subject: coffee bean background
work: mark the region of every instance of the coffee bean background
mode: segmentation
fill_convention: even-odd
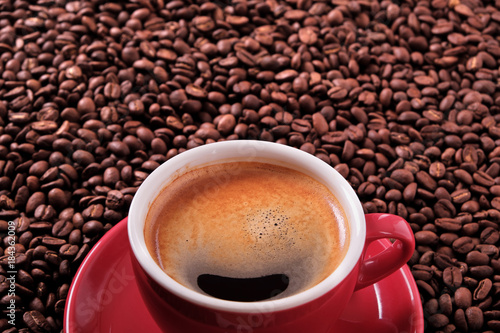
[[[307,151],[330,164],[348,180],[361,199],[366,212],[389,212],[407,218],[415,233],[417,248],[409,264],[424,303],[425,332],[500,332],[500,263],[499,256],[500,190],[500,93],[499,86],[500,44],[500,1],[458,0],[353,0],[263,0],[235,1],[173,0],[87,1],[37,0],[0,0],[0,235],[0,278],[1,332],[60,332],[68,289],[81,261],[103,234],[124,218],[137,187],[159,164],[188,149],[222,140],[251,139],[274,141]],[[16,329],[7,324],[5,307],[9,304],[6,257],[8,221],[16,222]]]

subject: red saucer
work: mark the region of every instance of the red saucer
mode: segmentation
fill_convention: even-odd
[[[67,300],[64,319],[64,333],[87,332],[117,332],[121,333],[134,332],[162,333],[148,312],[139,292],[132,269],[131,251],[127,235],[127,222],[125,218],[109,231],[93,248],[81,265],[72,283]],[[361,332],[382,333],[424,333],[423,311],[417,287],[408,267],[406,266],[386,278],[371,286],[354,293],[341,318],[337,323],[335,333],[357,333]],[[373,243],[368,250],[368,255],[375,255],[391,244],[386,240]]]

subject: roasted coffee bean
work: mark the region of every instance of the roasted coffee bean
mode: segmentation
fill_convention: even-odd
[[[455,267],[448,267],[443,270],[443,282],[448,286],[451,288],[455,288],[459,287],[462,283],[462,273],[459,268]]]
[[[474,301],[479,301],[483,300],[487,297],[491,290],[493,284],[491,280],[489,279],[485,279],[480,281],[478,287],[474,290],[473,297]]]
[[[106,206],[110,209],[116,210],[121,208],[125,203],[124,196],[120,191],[116,190],[112,190],[108,192],[106,199]]]
[[[414,175],[409,171],[405,169],[397,169],[392,172],[391,177],[392,178],[397,181],[404,185],[411,184],[414,180]]]
[[[458,253],[465,254],[469,252],[474,248],[474,244],[472,239],[469,237],[465,236],[459,238],[453,242],[452,246],[454,251]]]
[[[472,251],[467,254],[466,259],[466,263],[471,266],[487,265],[490,261],[490,259],[488,255],[484,253],[482,253],[478,251]]]
[[[455,219],[447,218],[440,218],[435,220],[435,225],[446,231],[455,232],[456,232],[462,229],[462,223],[459,221]]]
[[[431,316],[430,316],[428,320],[431,326],[435,328],[441,328],[445,326],[449,323],[449,319],[446,315],[442,314],[435,314]]]
[[[451,296],[449,294],[445,293],[446,294],[442,294],[439,298],[439,306],[442,312],[447,316],[448,316],[452,315],[453,311],[453,305]]]
[[[71,231],[68,237],[68,243],[70,244],[77,245],[81,243],[82,236],[81,234],[81,230],[77,229],[75,229]]]
[[[82,232],[85,234],[92,235],[94,235],[100,232],[103,228],[103,224],[99,221],[95,220],[92,220],[85,223],[82,228]]]
[[[434,210],[437,217],[444,218],[451,218],[455,216],[456,214],[456,209],[450,200],[444,199],[439,199],[434,205]]]
[[[104,208],[103,205],[99,204],[92,204],[82,211],[82,215],[84,219],[88,220],[93,219],[97,219],[101,218],[104,212]]]
[[[480,279],[488,278],[492,276],[494,271],[492,267],[484,265],[479,265],[481,266],[475,266],[470,268],[469,270],[470,274],[473,278]]]
[[[471,194],[468,190],[464,189],[460,189],[462,190],[457,190],[452,193],[451,194],[451,198],[453,202],[454,203],[458,204],[462,204],[466,202],[471,199]]]
[[[422,245],[433,245],[437,244],[438,241],[438,237],[434,232],[430,231],[419,231],[415,233],[415,237],[417,244]]]
[[[29,311],[24,313],[22,318],[24,323],[28,328],[34,332],[48,332],[52,331],[52,330],[46,319],[40,312],[36,311]]]
[[[476,249],[482,253],[494,258],[498,257],[499,251],[497,247],[492,245],[478,244],[477,246],[476,244]]]
[[[417,283],[417,285],[420,291],[430,297],[433,298],[436,296],[436,292],[435,291],[430,284],[424,281],[420,280],[418,280]]]
[[[425,303],[423,304],[423,308],[426,314],[431,315],[438,313],[439,309],[439,303],[437,299],[430,299]]]
[[[492,186],[495,184],[494,180],[491,176],[484,172],[480,171],[473,173],[473,179],[476,184],[488,187]]]
[[[75,256],[78,253],[79,249],[77,245],[67,244],[65,244],[60,247],[59,252],[62,258],[71,258]]]
[[[224,114],[226,115],[222,115],[218,122],[217,129],[217,130],[226,135],[232,132],[236,125],[236,118],[231,114]]]
[[[464,310],[461,308],[460,308],[456,310],[454,316],[454,322],[456,326],[459,330],[464,332],[468,332],[468,326]]]
[[[42,238],[42,243],[43,245],[48,247],[49,248],[56,248],[66,243],[66,242],[64,239],[53,237],[46,236]]]
[[[71,262],[67,259],[63,260],[62,260],[59,266],[59,272],[60,276],[71,276],[72,271],[71,268]]]
[[[469,308],[465,310],[465,315],[467,320],[468,326],[471,330],[478,330],[482,328],[484,319],[482,310],[478,307],[473,306],[475,307],[469,307]]]
[[[496,244],[500,237],[499,232],[492,227],[487,227],[481,232],[480,237],[481,243],[486,244]]]
[[[52,235],[56,237],[65,237],[69,235],[72,231],[74,227],[72,223],[66,220],[62,220],[55,223],[52,228]]]
[[[329,129],[327,121],[321,113],[314,113],[312,117],[313,125],[314,128],[318,134],[319,135],[324,135]]]
[[[84,244],[80,249],[75,257],[72,262],[77,264],[81,262],[88,253],[90,249],[88,244]]]
[[[456,306],[461,309],[465,309],[471,306],[472,302],[472,294],[470,290],[464,287],[459,287],[455,292],[455,293],[454,297]]]

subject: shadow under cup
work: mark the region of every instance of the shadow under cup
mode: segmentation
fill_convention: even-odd
[[[366,227],[362,206],[355,193],[345,179],[327,164],[313,156],[294,148],[274,143],[255,141],[228,141],[203,146],[184,152],[161,165],[143,182],[133,199],[129,214],[128,233],[134,256],[134,268],[144,300],[160,327],[169,332],[298,332],[311,331],[319,333],[329,331],[334,321],[339,317],[353,292],[358,280],[359,263],[365,243]],[[224,300],[205,295],[184,286],[167,275],[157,264],[148,251],[144,237],[144,227],[146,216],[151,205],[160,192],[171,180],[188,171],[204,166],[229,162],[260,162],[273,164],[296,170],[314,178],[329,189],[334,195],[343,209],[349,228],[349,246],[344,258],[335,271],[325,279],[309,289],[284,298],[252,302],[241,302]]]

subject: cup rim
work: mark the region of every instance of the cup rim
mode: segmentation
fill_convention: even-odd
[[[346,180],[332,167],[320,159],[299,149],[276,143],[252,140],[236,140],[211,143],[188,150],[166,161],[153,171],[143,182],[135,194],[130,206],[127,229],[129,241],[134,255],[142,268],[153,280],[166,290],[180,298],[200,306],[216,310],[237,313],[262,313],[280,311],[296,307],[310,302],[326,294],[342,282],[356,266],[363,250],[366,233],[365,217],[361,203],[355,192]],[[207,164],[202,162],[210,159],[215,163],[229,160],[216,157],[222,152],[229,154],[242,151],[244,155],[236,155],[230,160],[239,161],[245,160],[248,153],[261,161],[263,155],[272,156],[271,162],[294,169],[294,166],[279,163],[286,157],[291,158],[303,167],[315,178],[330,188],[343,208],[350,230],[349,245],[344,258],[336,269],[323,280],[314,286],[296,294],[279,299],[250,302],[242,302],[225,300],[202,294],[186,287],[173,279],[164,272],[151,256],[145,243],[144,235],[145,213],[158,194],[169,182],[172,177],[187,171]],[[336,189],[324,183],[334,184]]]

